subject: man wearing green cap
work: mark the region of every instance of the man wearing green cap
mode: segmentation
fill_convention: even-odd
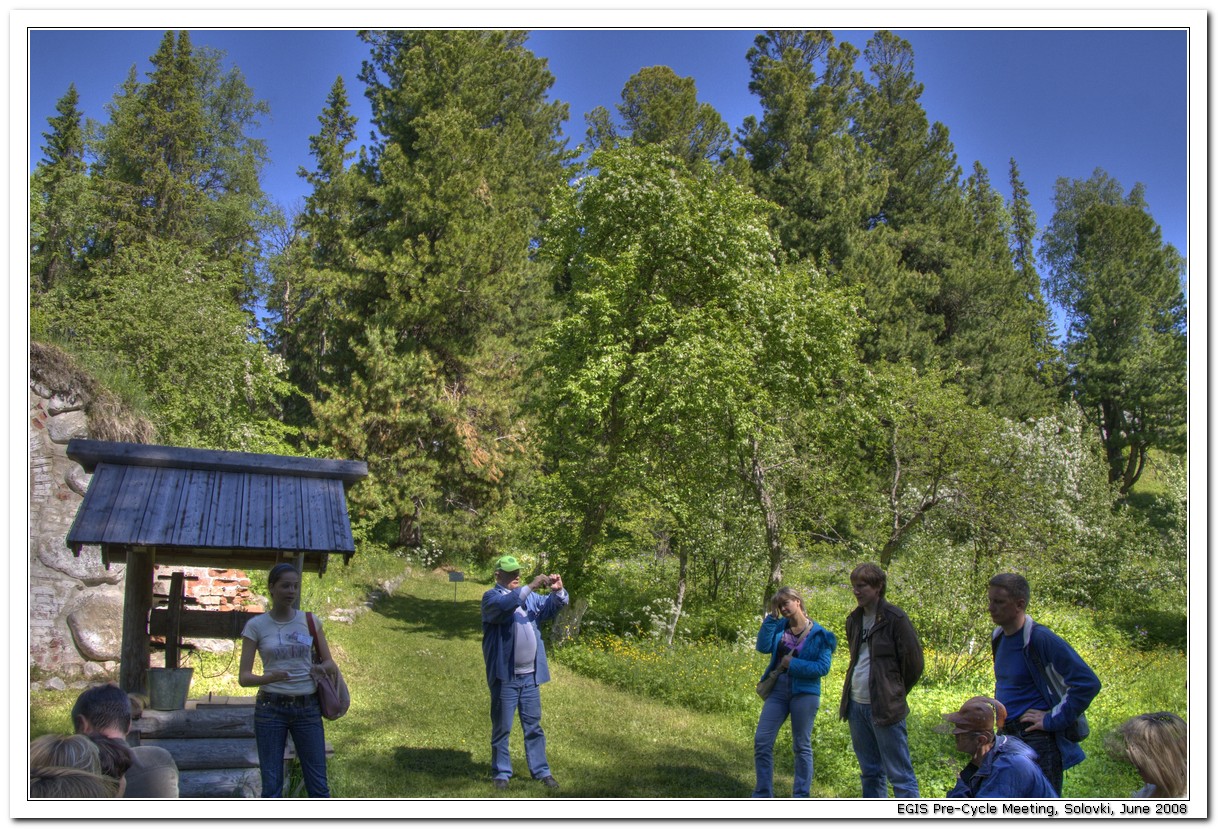
[[[518,710],[523,731],[526,757],[531,776],[551,789],[559,786],[552,774],[546,757],[544,733],[541,726],[541,703],[539,686],[550,679],[539,623],[553,617],[570,601],[559,574],[538,574],[527,586],[520,583],[521,564],[514,556],[505,555],[495,561],[495,585],[482,597],[483,650],[491,701],[491,739],[492,773],[496,789],[506,789],[513,772],[509,752],[509,739],[513,718]],[[544,588],[550,592],[544,598],[536,592]]]

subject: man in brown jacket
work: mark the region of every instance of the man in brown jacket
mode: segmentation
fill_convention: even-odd
[[[885,601],[886,573],[874,563],[864,563],[856,567],[849,578],[858,606],[845,620],[850,656],[838,716],[849,723],[853,747],[859,762],[863,798],[882,798],[887,796],[889,782],[896,798],[919,798],[918,783],[911,764],[905,721],[908,711],[906,696],[921,677],[924,665],[922,649],[910,619],[900,608]]]

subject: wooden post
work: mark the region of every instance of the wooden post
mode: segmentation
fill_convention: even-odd
[[[301,595],[303,592],[304,566],[305,562],[305,557],[303,552],[298,552],[294,564],[297,570],[301,575],[301,587],[298,591],[294,606],[295,610],[300,610],[301,606]]]
[[[153,556],[151,552],[128,549],[126,556],[126,568],[121,650],[120,657],[120,687],[130,693],[147,694],[147,677],[150,664],[150,649],[148,623],[152,603],[153,587]]]
[[[172,572],[168,601],[168,629],[166,636],[165,668],[178,668],[180,664],[180,656],[179,649],[181,637],[181,622],[183,607],[183,585],[184,575],[182,571]]]

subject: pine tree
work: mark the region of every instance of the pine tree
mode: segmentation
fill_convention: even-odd
[[[78,107],[79,97],[75,84],[70,84],[68,90],[56,105],[56,115],[48,118],[51,131],[42,133],[46,143],[42,148],[43,156],[31,177],[31,289],[35,295],[46,293],[79,269],[90,228],[88,181],[86,170],[83,116]]]
[[[350,295],[356,281],[353,225],[362,178],[350,164],[357,154],[347,148],[355,140],[356,118],[351,114],[344,81],[340,75],[333,84],[319,118],[319,132],[309,138],[310,153],[315,159],[314,170],[300,169],[297,174],[313,186],[289,239],[271,265],[272,285],[268,295],[268,310],[278,316],[274,327],[276,348],[288,363],[289,376],[304,397],[288,403],[288,415],[292,421],[304,426],[312,421],[308,400],[315,398],[324,384],[335,384],[351,370],[350,351],[341,345],[358,334],[360,312],[349,309]]]
[[[750,181],[759,194],[782,207],[774,216],[775,228],[785,249],[798,258],[815,260],[831,266],[840,266],[851,252],[868,220],[877,210],[885,179],[873,162],[871,149],[857,140],[854,127],[863,86],[861,75],[853,68],[859,52],[846,42],[835,47],[832,33],[825,31],[770,31],[758,36],[747,56],[751,70],[750,91],[757,95],[764,115],[760,121],[749,115],[740,131],[740,142],[751,169]]]
[[[553,79],[542,61],[524,48],[524,32],[472,31],[362,31],[371,51],[361,74],[378,136],[358,166],[362,178],[352,232],[351,283],[343,307],[334,314],[335,331],[352,333],[332,340],[335,362],[350,366],[350,377],[326,378],[314,410],[318,438],[341,454],[369,458],[370,478],[355,498],[365,526],[387,531],[392,543],[422,544],[424,524],[436,542],[489,553],[495,543],[485,528],[508,497],[527,450],[521,407],[523,354],[550,288],[530,256],[552,188],[563,180],[565,157],[559,137],[567,106],[546,100]]]
[[[1151,449],[1181,454],[1185,450],[1187,422],[1187,354],[1186,305],[1181,282],[1186,263],[1174,246],[1162,242],[1160,229],[1151,216],[1140,184],[1124,195],[1120,183],[1098,168],[1087,181],[1059,179],[1055,189],[1055,214],[1043,237],[1041,254],[1050,271],[1047,285],[1051,296],[1065,307],[1070,324],[1065,343],[1070,387],[1080,405],[1100,431],[1108,460],[1110,481],[1126,494],[1140,477]]]
[[[730,140],[730,131],[720,115],[710,104],[698,102],[695,80],[690,77],[680,77],[668,66],[643,67],[626,82],[621,94],[622,102],[616,106],[632,144],[639,145],[656,145],[692,166],[704,161],[718,162],[726,156]],[[588,115],[588,144],[590,148],[611,147],[619,140],[619,133],[605,108],[599,107]]]

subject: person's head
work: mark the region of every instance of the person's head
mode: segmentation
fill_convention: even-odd
[[[1013,573],[1004,573],[993,576],[989,581],[987,594],[988,598],[988,609],[994,624],[1002,627],[1010,633],[1022,626],[1030,596],[1030,587],[1026,579],[1021,575]]]
[[[74,768],[50,766],[52,767],[32,767],[30,774],[30,796],[34,798],[112,798],[118,795],[117,781],[102,775]]]
[[[108,736],[125,737],[130,728],[131,718],[131,709],[128,694],[113,683],[89,687],[79,695],[72,709],[73,726],[76,733],[96,733]]]
[[[498,584],[509,589],[514,589],[520,585],[521,565],[517,558],[511,555],[505,555],[498,558],[495,563],[495,579]]]
[[[100,770],[103,775],[115,779],[118,783],[121,797],[125,784],[124,776],[134,763],[134,753],[125,740],[117,738],[98,735],[90,735],[89,737],[97,747],[100,761]]]
[[[859,605],[863,607],[873,607],[878,601],[884,597],[886,590],[886,572],[876,564],[868,562],[856,566],[850,576],[852,590]]]
[[[1188,727],[1184,720],[1170,712],[1158,712],[1138,715],[1126,721],[1117,729],[1118,753],[1134,765],[1145,783],[1154,784],[1157,797],[1180,797],[1187,794],[1188,765],[1187,743]]]
[[[269,572],[267,582],[272,604],[281,607],[293,607],[298,599],[301,583],[301,574],[293,564],[282,562],[273,566]]]
[[[981,757],[992,748],[996,740],[996,732],[1002,729],[1006,719],[1006,710],[1004,705],[996,699],[983,696],[975,696],[966,701],[958,711],[943,714],[944,723],[935,729],[941,733],[954,735],[957,750],[976,759]]]
[[[778,589],[770,601],[769,608],[771,612],[776,613],[786,618],[793,616],[797,612],[803,616],[807,615],[802,595],[794,587],[784,586]]]
[[[102,774],[102,768],[98,746],[89,737],[82,734],[75,734],[70,736],[49,734],[41,736],[30,742],[30,767],[69,767],[96,774]]]

